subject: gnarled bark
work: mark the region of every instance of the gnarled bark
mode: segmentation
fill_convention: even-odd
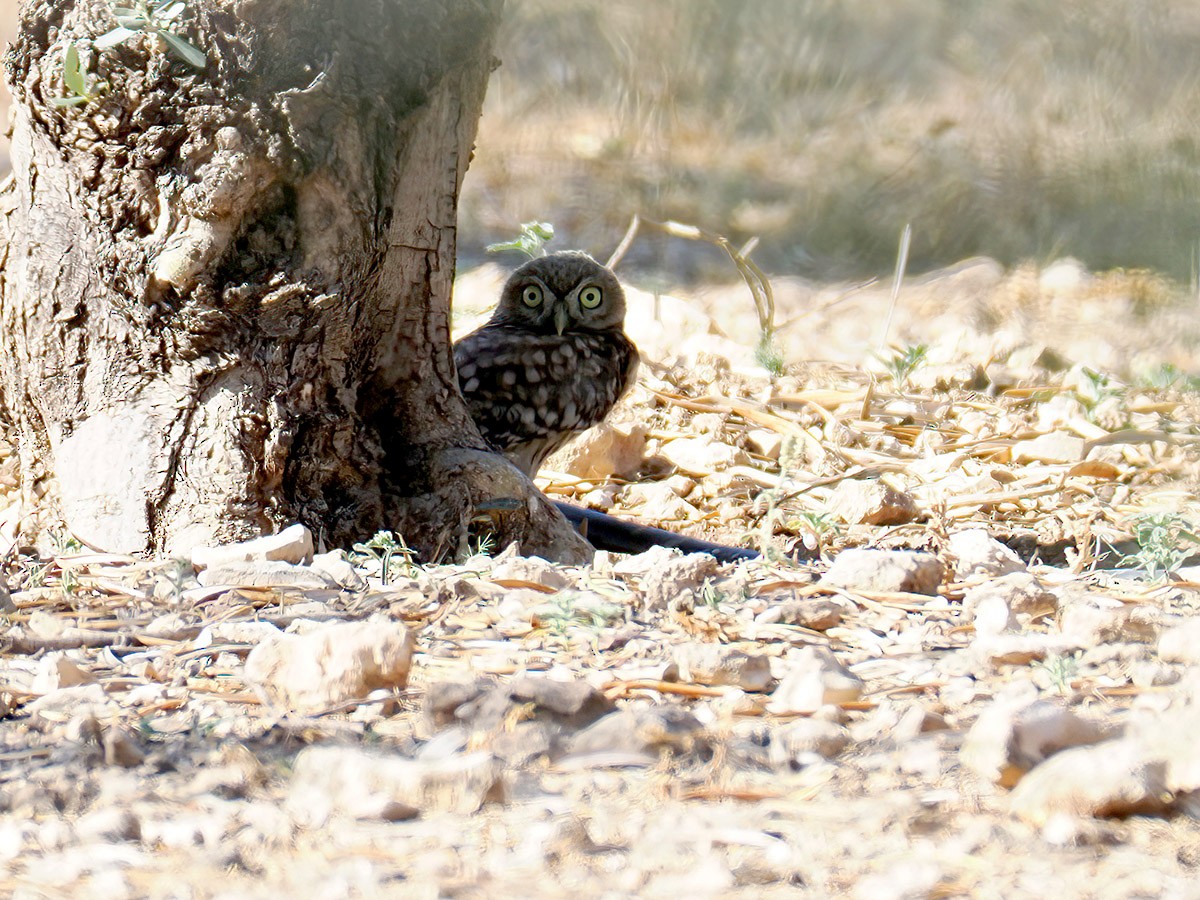
[[[116,25],[105,1],[32,0],[23,7],[20,36],[5,60],[15,104],[12,144],[14,177],[1,192],[0,406],[20,437],[24,486],[46,482],[70,531],[92,545],[114,550],[176,552],[202,542],[248,537],[299,518],[339,545],[385,527],[400,533],[428,557],[460,550],[473,517],[485,516],[498,537],[560,558],[580,558],[586,547],[528,482],[485,448],[456,390],[448,325],[457,202],[492,61],[490,47],[502,0],[225,0],[189,0],[181,30],[208,55],[204,72],[189,67],[154,36],[140,34],[99,55],[90,42]],[[73,40],[109,88],[86,107],[58,108],[50,100],[63,95],[62,49]]]

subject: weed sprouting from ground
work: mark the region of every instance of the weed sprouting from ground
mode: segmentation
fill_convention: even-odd
[[[876,356],[883,364],[889,376],[897,388],[903,388],[912,374],[925,362],[928,351],[928,346],[924,344],[917,344],[895,349],[892,355],[887,357],[881,356]]]
[[[360,542],[353,545],[349,558],[352,564],[359,565],[372,560],[378,564],[381,582],[386,585],[390,583],[392,576],[392,563],[397,555],[401,557],[400,572],[411,577],[416,574],[417,569],[414,562],[415,552],[407,546],[403,539],[394,535],[389,531],[379,531],[368,542]]]
[[[1138,551],[1123,558],[1120,564],[1143,569],[1151,579],[1164,579],[1179,568],[1200,542],[1200,538],[1191,522],[1182,516],[1169,512],[1153,512],[1140,515],[1133,520],[1133,538],[1138,546]]]

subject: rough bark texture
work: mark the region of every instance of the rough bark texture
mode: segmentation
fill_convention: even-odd
[[[104,0],[32,0],[22,8],[21,31],[5,62],[15,100],[12,142],[14,177],[1,193],[0,394],[3,414],[19,432],[25,490],[49,495],[70,531],[90,544],[112,550],[178,552],[202,542],[248,537],[300,518],[337,546],[389,527],[430,557],[461,550],[472,521],[484,515],[499,538],[559,558],[580,558],[585,547],[525,478],[484,448],[456,390],[448,325],[458,189],[467,165],[492,59],[489,49],[503,0],[190,0],[180,30],[207,53],[207,69],[193,70],[155,37],[142,34],[100,54],[90,42],[116,25]],[[60,110],[50,98],[64,96],[62,51],[73,40],[109,87],[99,101]]]

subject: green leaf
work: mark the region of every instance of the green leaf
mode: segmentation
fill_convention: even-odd
[[[197,69],[204,69],[207,64],[207,58],[205,53],[185,39],[167,30],[157,30],[158,35],[167,43],[169,47],[187,63]]]
[[[77,47],[74,43],[70,43],[65,47],[63,65],[63,79],[67,88],[77,97],[87,97],[86,81]]]
[[[57,107],[72,107],[82,105],[88,102],[88,98],[81,96],[66,97],[52,98],[51,103]]]
[[[92,46],[98,51],[103,51],[111,48],[123,42],[132,36],[138,33],[138,31],[123,26],[114,29],[95,39]]]

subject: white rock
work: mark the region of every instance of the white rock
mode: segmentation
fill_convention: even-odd
[[[864,685],[862,680],[840,664],[832,652],[826,647],[807,646],[796,651],[785,660],[785,674],[771,695],[766,709],[773,714],[811,714],[826,705],[854,701],[861,697]]]
[[[744,691],[757,692],[766,690],[773,682],[769,659],[765,655],[753,654],[721,644],[691,642],[675,646],[672,651],[672,664],[663,677],[669,679],[673,677],[689,683],[719,686],[734,686]]]
[[[556,590],[560,590],[570,586],[570,580],[552,563],[539,557],[521,557],[517,556],[503,561],[493,567],[488,577],[493,581],[507,581],[532,583]]]
[[[488,752],[478,752],[418,761],[370,752],[353,747],[315,746],[304,750],[296,757],[287,807],[295,819],[310,827],[320,827],[334,814],[391,821],[413,817],[423,811],[440,811],[462,814],[475,813],[486,800],[503,798],[502,765]]]
[[[808,754],[814,754],[827,759],[836,756],[849,745],[851,738],[847,729],[838,723],[816,718],[799,719],[772,730],[769,748],[769,759],[776,768],[800,768]]]
[[[972,619],[976,635],[983,636],[991,636],[1019,631],[1020,625],[1008,602],[1001,596],[991,593],[975,604]]]
[[[91,673],[84,669],[62,652],[51,652],[41,659],[30,689],[33,693],[44,694],[63,688],[94,683],[96,679]]]
[[[1163,762],[1146,755],[1135,743],[1125,740],[1112,740],[1091,745],[1064,750],[1037,766],[1022,778],[1011,795],[1010,804],[1012,811],[1025,821],[1037,826],[1043,826],[1056,814],[1086,817],[1126,816],[1140,814],[1162,814],[1167,810],[1172,799],[1166,784],[1166,767]]]
[[[597,480],[613,477],[630,478],[636,475],[642,463],[648,428],[640,423],[613,423],[601,422],[549,457],[544,464],[547,470],[565,473],[587,480]]]
[[[359,591],[367,588],[367,581],[354,567],[347,559],[344,551],[336,550],[321,554],[314,555],[311,562],[311,568],[318,573],[326,577],[345,589],[353,591]]]
[[[829,498],[828,506],[832,514],[848,524],[893,525],[905,524],[913,521],[919,516],[919,510],[912,496],[877,480],[847,480],[840,483]]]
[[[1008,788],[1017,783],[1025,773],[1054,754],[1066,748],[1098,743],[1111,737],[1116,729],[1111,723],[1083,716],[1058,703],[1023,698],[1015,701],[996,701],[984,710],[968,732],[960,751],[963,765],[984,779]]]
[[[243,542],[223,545],[195,547],[191,553],[191,562],[197,570],[224,563],[257,560],[276,560],[296,564],[305,563],[312,559],[314,547],[311,532],[301,524],[297,523],[287,527],[278,533]]]
[[[1055,431],[1027,440],[1017,442],[1012,448],[1013,460],[1017,463],[1036,463],[1061,464],[1077,462],[1083,458],[1086,445],[1084,439],[1064,431]]]
[[[374,619],[361,622],[326,625],[302,635],[284,634],[259,644],[250,652],[245,665],[245,678],[258,689],[269,702],[283,708],[303,712],[316,712],[354,700],[362,700],[375,689],[400,689],[406,685],[415,644],[414,634],[402,625],[385,619]]]
[[[750,461],[745,453],[739,449],[709,438],[681,438],[666,443],[660,451],[660,455],[683,473],[695,476],[706,476],[735,465],[745,465]]]
[[[938,558],[930,553],[851,548],[840,552],[820,582],[841,587],[878,592],[903,592],[936,595],[942,580],[943,568]]]
[[[780,456],[784,439],[782,435],[776,431],[768,429],[752,429],[746,435],[746,442],[754,452],[771,460],[778,461]]]
[[[1158,652],[1161,659],[1166,662],[1175,662],[1193,665],[1200,664],[1200,617],[1193,617],[1180,624],[1163,631],[1158,640]]]
[[[247,587],[288,587],[304,590],[332,589],[339,587],[333,579],[309,567],[276,560],[237,560],[211,564],[198,575],[198,581],[205,587],[220,585]]]
[[[954,561],[954,573],[957,580],[965,580],[974,576],[995,577],[1026,571],[1026,566],[1012,550],[992,537],[984,529],[971,529],[950,534],[947,550]]]

